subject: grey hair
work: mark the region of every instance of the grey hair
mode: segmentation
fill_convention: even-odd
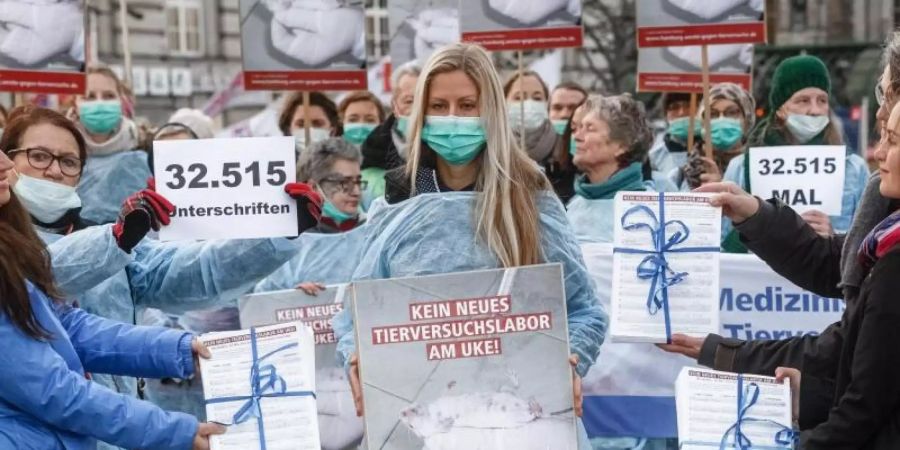
[[[391,84],[392,88],[398,85],[402,77],[407,75],[417,77],[421,75],[422,67],[418,61],[412,60],[401,65],[394,69],[391,75]]]
[[[619,163],[623,166],[636,162],[643,162],[646,158],[653,140],[645,109],[642,103],[634,99],[628,93],[616,96],[607,96],[593,95],[589,96],[584,105],[585,111],[606,123],[609,128],[609,139],[623,145],[627,151],[619,158]]]
[[[298,165],[297,178],[299,182],[311,182],[317,184],[332,174],[334,163],[338,160],[346,160],[352,162],[361,162],[362,155],[359,149],[342,138],[336,137],[318,142],[302,153]]]
[[[897,95],[900,94],[900,32],[891,32],[888,36],[885,42],[885,48],[882,57],[882,67],[888,66],[890,76],[889,85],[892,91],[890,94],[892,98],[897,98]]]

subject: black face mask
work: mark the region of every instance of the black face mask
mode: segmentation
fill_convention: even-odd
[[[161,135],[183,132],[187,133],[193,139],[199,139],[195,132],[187,126],[181,123],[172,122],[161,125],[154,134],[148,150],[148,163],[151,174],[155,176],[154,169],[153,144]]]

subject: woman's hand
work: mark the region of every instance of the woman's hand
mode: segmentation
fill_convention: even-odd
[[[364,413],[364,408],[362,390],[359,372],[359,368],[358,353],[354,353],[350,358],[349,364],[350,366],[350,384],[357,415],[358,417],[362,417]]]
[[[225,433],[227,429],[222,425],[211,423],[199,423],[197,431],[193,441],[193,450],[210,450],[209,436],[213,435],[220,435]]]
[[[192,352],[194,356],[194,371],[195,379],[200,379],[201,373],[200,369],[199,358],[208,359],[212,357],[211,353],[205,345],[198,340],[199,339],[194,338],[191,344]]]
[[[792,403],[792,418],[793,422],[797,422],[799,417],[799,399],[800,395],[801,373],[798,369],[785,367],[778,367],[775,372],[775,377],[778,382],[782,382],[785,378],[789,379]]]
[[[297,285],[295,288],[302,291],[306,294],[312,296],[317,296],[319,292],[325,291],[326,287],[322,284],[313,282],[305,282]]]
[[[690,337],[683,334],[674,334],[672,337],[672,344],[657,344],[657,347],[667,352],[681,354],[693,359],[699,359],[701,349],[705,341],[705,338]]]
[[[834,235],[834,231],[829,218],[826,214],[816,210],[811,210],[800,215],[816,232],[818,234],[825,237],[829,237]]]
[[[722,176],[718,164],[713,159],[706,157],[701,157],[700,160],[702,162],[703,172],[700,176],[700,180],[702,185],[713,183],[717,183],[722,181]]]
[[[757,213],[759,209],[759,200],[755,197],[746,192],[733,182],[720,182],[718,183],[711,183],[703,185],[692,191],[698,193],[709,193],[718,194],[711,197],[710,204],[713,206],[718,206],[722,207],[723,215],[731,219],[734,224],[742,223]]]
[[[579,359],[578,355],[574,354],[571,354],[569,360],[571,367],[572,365],[573,388],[574,412],[577,417],[582,417],[583,413],[583,403],[582,380],[575,370],[577,366]]]

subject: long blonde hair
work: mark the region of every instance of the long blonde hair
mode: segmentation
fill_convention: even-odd
[[[486,131],[486,146],[480,157],[472,163],[479,165],[475,189],[479,192],[475,208],[476,232],[505,268],[540,263],[544,259],[541,252],[539,214],[536,198],[537,191],[550,191],[550,183],[537,166],[516,143],[508,123],[506,102],[501,81],[486,51],[479,46],[468,44],[453,44],[436,51],[426,63],[417,83],[411,117],[410,150],[406,168],[414,194],[417,172],[423,156],[434,157],[423,153],[433,152],[421,144],[421,132],[426,114],[431,82],[436,75],[458,71],[464,72],[478,88],[479,103],[482,121]]]

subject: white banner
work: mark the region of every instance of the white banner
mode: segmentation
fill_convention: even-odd
[[[845,176],[846,147],[842,146],[779,146],[777,147],[754,147],[749,150],[749,180],[752,194],[764,199],[778,198],[800,214],[812,210],[816,210],[831,216],[840,216],[842,212],[843,189]]]
[[[247,138],[159,141],[153,143],[157,191],[172,202],[177,209],[171,224],[160,229],[160,239],[164,241],[191,239],[227,239],[296,236],[298,231],[296,202],[285,193],[284,185],[296,181],[294,142],[293,137],[267,137],[263,138]]]
[[[721,268],[720,291],[720,335],[741,339],[782,339],[800,335],[816,334],[840,319],[844,306],[843,300],[824,298],[799,288],[775,273],[755,255],[722,254],[720,260]],[[607,343],[602,346],[600,357],[584,380],[585,394],[605,396],[673,396],[675,379],[683,366],[696,366],[696,362],[683,356],[666,353],[651,344]],[[589,244],[582,247],[588,270],[596,283],[600,299],[609,312],[609,298],[612,270],[612,246],[607,244]]]

